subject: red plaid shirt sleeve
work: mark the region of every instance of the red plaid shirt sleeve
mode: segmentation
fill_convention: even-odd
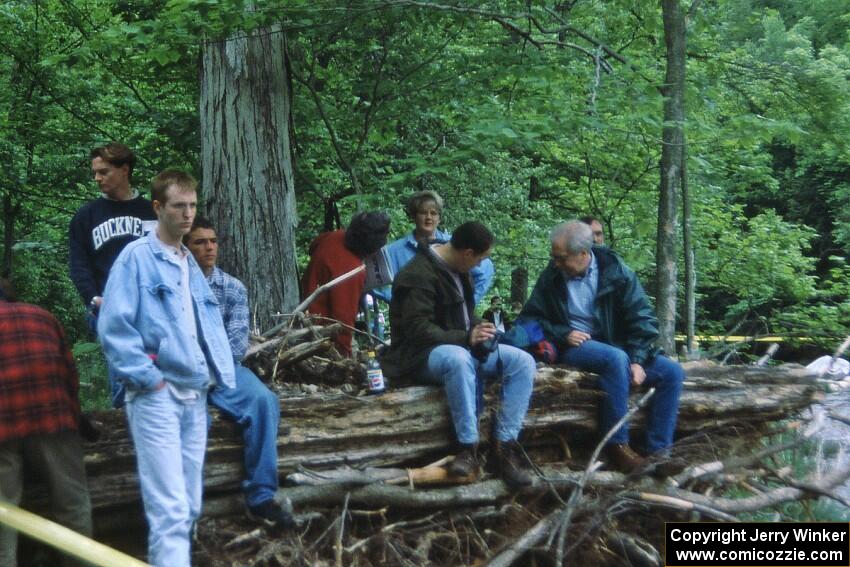
[[[79,380],[75,364],[60,324],[50,312],[33,305],[0,301],[0,442],[78,428],[80,409],[78,396]]]

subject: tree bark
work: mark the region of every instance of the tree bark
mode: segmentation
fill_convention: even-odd
[[[275,311],[287,312],[297,304],[299,295],[294,234],[297,221],[290,134],[292,93],[285,35],[279,26],[257,30],[254,34],[203,44],[200,103],[203,179],[201,198],[206,212],[216,227],[221,247],[219,261],[223,269],[240,278],[249,290],[251,304],[265,306],[257,315],[257,322],[261,329],[272,325],[271,316]]]
[[[666,52],[666,75],[662,93],[664,97],[664,123],[662,135],[662,149],[658,216],[656,262],[657,266],[656,283],[656,302],[660,334],[659,345],[668,352],[675,352],[675,332],[677,293],[677,249],[676,245],[678,216],[677,201],[680,190],[684,157],[684,97],[686,54],[686,29],[685,16],[679,0],[662,0],[662,6]]]
[[[683,132],[683,143],[685,143],[683,154],[682,173],[683,231],[684,265],[685,271],[685,307],[686,347],[688,355],[694,355],[696,350],[695,337],[696,299],[695,295],[696,283],[696,276],[694,245],[692,237],[692,205],[687,172],[687,149],[685,136]]]
[[[511,283],[510,298],[511,304],[518,302],[524,305],[528,298],[528,281],[529,279],[527,267],[521,266],[512,270],[511,275]],[[506,308],[511,309],[510,305]]]
[[[304,397],[282,397],[278,468],[282,476],[302,468],[318,471],[345,467],[400,467],[431,462],[452,452],[452,424],[443,392],[438,387],[420,386],[397,389],[379,397],[328,393]],[[681,435],[706,429],[772,423],[810,404],[816,391],[814,378],[801,369],[775,368],[690,366],[682,395],[677,432]],[[597,406],[603,394],[595,388],[595,376],[561,368],[543,368],[538,371],[531,407],[524,423],[524,438],[529,444],[558,446],[563,434],[596,434]],[[137,504],[139,497],[134,453],[123,412],[115,410],[93,414],[103,434],[98,442],[86,445],[86,464],[93,506],[97,511]],[[241,435],[238,427],[211,411],[214,417],[208,441],[204,478],[206,495],[238,491],[243,476]],[[634,429],[643,429],[646,412],[640,411],[631,424]],[[485,412],[480,429],[485,434],[489,429],[489,412]],[[489,393],[487,408],[494,408],[497,389]]]
[[[12,270],[13,248],[15,241],[15,224],[18,208],[14,206],[12,193],[8,192],[3,195],[3,252],[2,263],[0,263],[0,277],[10,278]]]

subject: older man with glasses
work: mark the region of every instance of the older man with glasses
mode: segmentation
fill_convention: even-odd
[[[551,233],[551,262],[539,277],[531,296],[521,313],[520,318],[538,320],[547,338],[559,347],[559,362],[598,374],[600,387],[606,394],[600,406],[600,434],[608,432],[626,415],[630,386],[638,387],[645,384],[656,389],[649,410],[645,448],[653,461],[647,462],[630,447],[627,424],[619,427],[606,445],[606,452],[614,468],[630,473],[652,466],[658,475],[670,475],[683,465],[667,456],[674,436],[684,371],[678,363],[665,356],[655,344],[658,334],[657,318],[636,275],[614,252],[603,246],[594,246],[594,235],[590,226],[578,220],[557,225]]]

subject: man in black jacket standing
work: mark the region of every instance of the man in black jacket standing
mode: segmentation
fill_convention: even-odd
[[[479,440],[477,407],[481,390],[480,380],[501,377],[503,382],[501,405],[494,429],[496,454],[500,473],[504,481],[513,488],[530,485],[532,480],[525,467],[524,455],[516,441],[526,413],[533,386],[535,363],[528,353],[507,345],[493,345],[491,350],[484,346],[496,336],[495,326],[475,318],[472,285],[469,272],[490,254],[494,239],[492,233],[479,222],[467,222],[456,229],[448,243],[420,244],[415,257],[398,274],[393,283],[390,317],[392,328],[392,343],[381,364],[389,377],[409,376],[444,385],[460,450],[449,466],[450,473],[460,476],[469,476],[477,468],[477,445]]]

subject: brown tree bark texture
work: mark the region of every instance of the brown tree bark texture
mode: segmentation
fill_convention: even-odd
[[[269,328],[274,322],[270,316],[276,311],[289,312],[298,302],[299,290],[296,271],[295,229],[297,220],[290,142],[292,97],[285,36],[281,27],[274,26],[222,41],[205,43],[203,47],[200,98],[200,120],[203,181],[200,196],[205,212],[216,227],[220,245],[219,264],[224,270],[241,279],[249,291],[251,304],[270,307],[256,314],[260,328]]]
[[[662,131],[662,149],[660,165],[660,185],[658,209],[656,263],[656,305],[659,324],[659,345],[668,352],[675,352],[675,332],[677,289],[677,275],[678,197],[681,187],[682,173],[684,169],[685,118],[686,28],[684,12],[679,0],[661,0],[662,7],[666,53],[666,69],[664,85],[662,86],[664,123]]]
[[[415,386],[391,391],[380,397],[333,394],[281,399],[281,424],[279,432],[279,469],[282,477],[300,467],[317,470],[353,467],[403,466],[451,453],[453,432],[443,392],[431,386]],[[799,368],[707,367],[690,367],[681,400],[678,432],[688,433],[708,428],[769,423],[789,416],[812,402],[817,390],[813,378]],[[565,369],[543,368],[538,371],[534,397],[525,423],[526,435],[534,434],[535,442],[557,441],[556,431],[561,430],[594,433],[596,425],[596,406],[602,394],[593,387],[593,375]],[[93,506],[97,510],[136,503],[140,499],[134,454],[123,411],[106,411],[93,415],[103,431],[100,441],[86,446],[86,463]],[[242,479],[242,440],[238,426],[223,419],[212,409],[213,421],[209,437],[205,469],[205,495],[237,490]],[[639,429],[643,422],[643,411],[631,426]],[[494,407],[493,390],[488,397],[488,408]],[[44,499],[38,490],[30,497]],[[481,432],[489,431],[486,423],[482,423]]]

